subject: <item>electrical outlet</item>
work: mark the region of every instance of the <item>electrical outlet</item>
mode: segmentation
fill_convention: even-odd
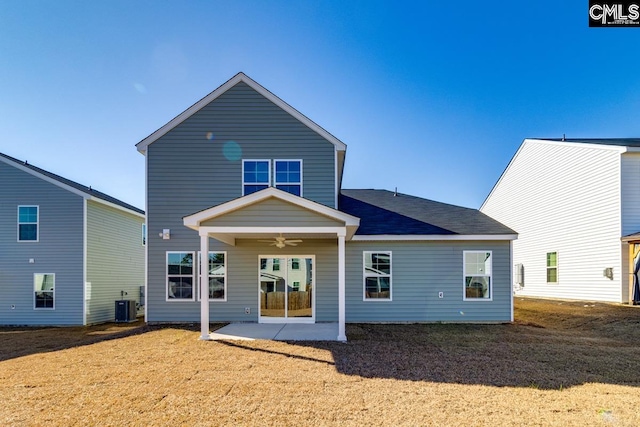
[[[14,310],[16,308],[15,304],[12,304],[11,306],[11,310]]]
[[[246,315],[251,314],[251,308],[249,307],[245,307],[245,313]]]
[[[444,298],[444,294],[443,292],[439,292],[438,295],[438,296],[440,299]]]

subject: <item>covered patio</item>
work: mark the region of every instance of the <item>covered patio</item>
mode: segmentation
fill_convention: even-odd
[[[339,325],[335,322],[330,323],[315,323],[311,324],[291,323],[280,324],[272,323],[232,323],[221,328],[209,334],[209,340],[258,340],[262,339],[266,340],[287,341],[337,341],[339,334]]]

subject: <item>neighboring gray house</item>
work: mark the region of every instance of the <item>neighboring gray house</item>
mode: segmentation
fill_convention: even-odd
[[[469,209],[381,190],[340,190],[346,151],[345,144],[241,72],[136,145],[139,152],[146,156],[147,219],[148,223],[146,316],[149,322],[202,322],[202,338],[209,338],[208,321],[291,322],[339,322],[339,340],[346,340],[344,322],[510,322],[513,318],[511,283],[511,247],[517,233],[475,209]],[[200,262],[202,253],[209,253],[208,262]]]
[[[0,233],[0,325],[85,325],[114,320],[115,300],[128,299],[141,303],[140,295],[144,284],[144,215],[143,211],[104,194],[31,165],[0,153]]]

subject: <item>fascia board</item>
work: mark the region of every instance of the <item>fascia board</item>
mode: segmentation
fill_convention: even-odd
[[[516,240],[518,236],[517,234],[504,234],[500,235],[355,235],[350,241],[495,241]]]

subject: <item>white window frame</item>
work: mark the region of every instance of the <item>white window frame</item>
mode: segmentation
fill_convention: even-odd
[[[493,301],[493,289],[494,285],[493,276],[493,254],[492,250],[467,250],[463,252],[463,258],[462,260],[463,266],[462,289],[463,301],[472,301],[476,302],[485,301]],[[466,254],[486,254],[488,253],[490,254],[491,266],[491,270],[490,274],[480,274],[474,273],[468,275],[466,271]],[[466,296],[466,276],[485,277],[489,277],[489,298],[475,298]]]
[[[146,223],[142,223],[141,226],[142,242],[142,246],[146,246],[147,234]]]
[[[56,301],[55,290],[56,286],[56,282],[55,273],[33,273],[33,310],[55,310]],[[53,307],[36,307],[36,277],[37,275],[46,276],[53,276],[53,286],[51,291],[43,291],[46,292],[52,292],[53,294],[52,299],[53,297]]]
[[[17,210],[17,242],[26,243],[35,243],[39,242],[39,234],[40,230],[39,221],[39,216],[40,212],[39,205],[18,205]],[[20,222],[20,208],[33,208],[34,206],[37,210],[37,216],[35,224],[36,225],[36,240],[20,240],[20,224],[34,224],[33,222]]]
[[[277,188],[280,185],[300,185],[300,196],[298,197],[303,197],[303,159],[274,159],[273,162],[273,186]],[[277,182],[276,163],[278,162],[299,162],[300,166],[300,182]]]
[[[196,255],[195,251],[166,251],[165,262],[165,277],[166,281],[165,286],[166,302],[192,302],[196,300],[197,285],[195,269],[197,268],[197,264]],[[192,291],[192,296],[190,299],[184,298],[169,298],[169,264],[168,259],[170,254],[192,254],[192,275],[170,275],[173,277],[191,277],[193,290]]]
[[[392,251],[380,250],[374,250],[372,251],[363,251],[363,261],[362,265],[363,271],[363,301],[370,302],[388,302],[392,301],[393,291],[393,266]],[[369,277],[389,277],[389,298],[367,298],[366,285],[366,279]],[[389,254],[389,274],[379,273],[381,274],[372,273],[367,271],[366,264],[367,254]]]
[[[224,279],[224,298],[220,298],[216,299],[209,298],[209,302],[227,302],[228,276],[228,259],[226,251],[209,251],[209,254],[220,254],[224,255],[224,266],[225,270]],[[201,251],[197,251],[197,269],[198,273],[197,294],[198,295],[197,300],[201,302],[201,284],[202,278],[201,274],[200,262],[202,262],[201,255]],[[215,276],[209,275],[209,277],[217,277]]]
[[[559,262],[558,251],[550,251],[545,253],[545,282],[546,284],[555,285],[559,283]],[[552,267],[548,266],[547,259],[549,254],[550,254],[555,252],[556,260],[555,266]],[[552,282],[548,281],[548,272],[550,268],[555,268],[556,272],[556,281]]]
[[[271,163],[272,163],[270,159],[242,159],[242,195],[244,196],[246,195],[245,190],[245,185],[266,185],[263,183],[257,183],[245,182],[244,177],[245,179],[245,162],[266,162],[268,166],[268,179],[266,184],[267,188],[272,186],[272,167]]]

